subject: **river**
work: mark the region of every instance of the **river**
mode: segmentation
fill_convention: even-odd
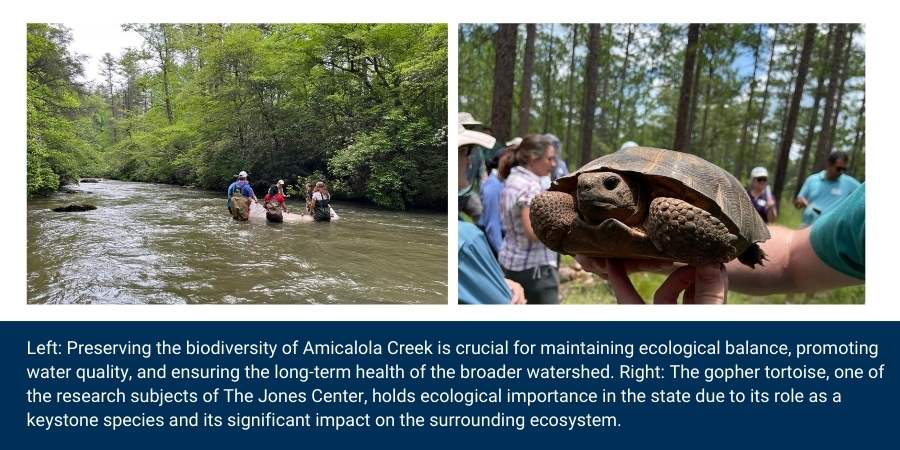
[[[240,223],[230,219],[223,194],[168,185],[105,180],[99,183],[82,183],[75,194],[60,193],[28,202],[27,222],[28,238],[28,303],[187,304],[224,303],[231,304],[288,303],[313,304],[378,303],[447,303],[447,218],[445,214],[388,211],[339,201],[333,204],[341,219],[331,223],[298,223],[268,224],[264,220]],[[94,211],[59,213],[50,209],[71,203],[89,203],[98,207]],[[287,208],[300,211],[301,203],[288,200]]]

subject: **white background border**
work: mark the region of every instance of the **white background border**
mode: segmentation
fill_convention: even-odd
[[[897,137],[900,96],[898,14],[889,10],[888,3],[864,0],[796,2],[761,0],[728,4],[722,1],[673,2],[664,0],[615,2],[535,1],[498,2],[476,1],[437,2],[340,0],[327,2],[280,2],[260,0],[240,2],[195,2],[165,0],[135,5],[119,1],[46,1],[4,6],[0,44],[6,69],[1,72],[4,182],[2,192],[7,201],[7,216],[0,221],[0,249],[4,250],[0,271],[0,320],[352,320],[564,320],[900,320],[900,302],[893,286],[900,277],[896,263],[900,238],[891,237],[899,222],[896,194],[887,184],[900,168],[900,150]],[[25,23],[30,22],[76,22],[116,23],[161,21],[179,22],[449,22],[449,124],[456,124],[457,24],[463,22],[765,22],[858,22],[866,25],[867,148],[868,260],[866,305],[734,305],[722,307],[583,305],[559,306],[456,306],[456,204],[451,199],[448,209],[448,276],[450,305],[45,305],[26,305],[25,82]],[[449,152],[448,179],[455,179],[456,152]],[[448,183],[448,197],[453,199],[453,183]]]

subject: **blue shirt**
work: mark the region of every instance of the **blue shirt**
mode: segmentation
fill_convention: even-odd
[[[244,181],[243,184],[239,184],[240,190],[242,195],[249,198],[255,196],[255,194],[252,188],[249,183],[249,182]]]
[[[471,304],[509,304],[512,294],[504,279],[502,270],[490,249],[488,242],[483,232],[474,225],[463,221],[458,221],[458,243],[459,247],[458,260],[458,294],[460,303]]]
[[[480,193],[483,210],[479,220],[479,224],[487,236],[489,242],[496,251],[500,249],[503,237],[502,229],[500,203],[500,199],[503,188],[503,182],[499,180],[496,173],[492,173],[481,186]]]
[[[825,179],[826,170],[812,175],[806,179],[798,195],[808,200],[808,205],[804,210],[802,216],[802,223],[809,226],[820,216],[835,206],[839,202],[854,192],[860,184],[857,180],[851,176],[844,174],[840,175],[836,180],[831,181]]]
[[[862,184],[859,188],[820,217],[811,228],[810,242],[817,256],[830,267],[844,274],[860,279],[865,279],[865,184]]]
[[[229,186],[227,190],[227,207],[230,209],[232,205],[232,198],[239,182],[235,181],[230,185]]]

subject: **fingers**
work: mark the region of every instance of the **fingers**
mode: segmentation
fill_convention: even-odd
[[[622,260],[612,259],[607,259],[606,264],[609,285],[610,283],[616,296],[619,304],[645,304],[628,277]]]
[[[667,278],[657,291],[654,297],[654,304],[676,304],[680,293],[684,291],[683,304],[724,304],[727,298],[728,278],[723,264],[716,265],[685,266],[678,269]]]
[[[728,279],[727,272],[723,264],[707,265],[697,266],[695,273],[693,303],[698,304],[723,304],[727,301]]]
[[[526,302],[523,288],[520,284],[509,279],[504,279],[509,288],[512,293],[510,304],[525,304]]]
[[[654,304],[676,304],[678,297],[684,290],[688,288],[694,283],[695,273],[694,267],[690,266],[683,266],[672,273],[657,290],[654,296]]]

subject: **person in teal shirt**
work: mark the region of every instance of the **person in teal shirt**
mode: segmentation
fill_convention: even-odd
[[[863,183],[850,195],[828,212],[824,214],[813,224],[810,236],[810,243],[817,256],[826,264],[833,269],[845,275],[861,280],[865,280],[865,184]]]
[[[841,151],[836,151],[830,154],[826,169],[810,176],[806,179],[797,196],[794,203],[799,208],[803,208],[802,223],[806,226],[813,224],[819,217],[827,212],[845,198],[852,194],[861,183],[849,175],[844,174],[847,168],[848,160],[848,153]]]

